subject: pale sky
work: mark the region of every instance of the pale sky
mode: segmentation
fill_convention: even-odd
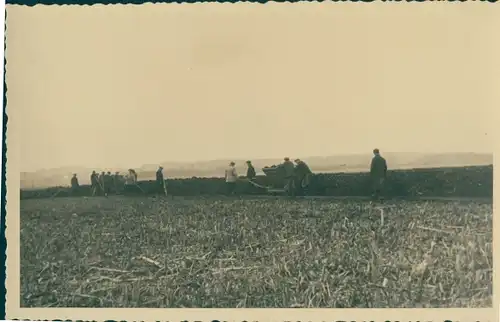
[[[277,4],[131,5],[100,6],[48,6],[26,7],[7,5],[7,74],[9,129],[19,131],[21,171],[63,166],[124,167],[168,161],[194,161],[207,159],[312,156],[351,153],[369,153],[374,147],[393,152],[493,152],[493,61],[494,17],[490,6],[441,3],[413,4]]]

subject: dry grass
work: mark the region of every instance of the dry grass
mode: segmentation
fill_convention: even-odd
[[[21,306],[26,307],[333,307],[338,308],[361,307],[490,307],[492,302],[492,204],[446,202],[392,202],[386,204],[383,227],[380,221],[379,211],[368,203],[359,201],[292,200],[278,199],[254,200],[183,198],[175,199],[133,198],[95,198],[21,201]]]

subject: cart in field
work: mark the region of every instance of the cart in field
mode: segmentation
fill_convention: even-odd
[[[267,186],[261,185],[251,180],[248,181],[256,187],[267,190],[265,191],[272,195],[285,194],[284,183],[285,179],[283,170],[281,166],[272,166],[270,167],[265,167],[262,169],[266,177]]]

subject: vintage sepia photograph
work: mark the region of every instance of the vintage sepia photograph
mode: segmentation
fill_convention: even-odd
[[[393,6],[298,4],[167,4],[70,6],[7,6],[6,41],[7,130],[8,226],[14,237],[8,244],[20,258],[7,257],[17,283],[8,293],[21,308],[493,308],[493,228],[494,78],[493,17],[484,6],[439,5]]]

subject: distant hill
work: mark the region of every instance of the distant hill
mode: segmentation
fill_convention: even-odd
[[[464,166],[475,165],[488,165],[493,163],[493,154],[460,153],[425,154],[421,153],[384,153],[383,155],[387,160],[390,169],[424,168],[437,167]],[[154,179],[156,168],[161,164],[164,168],[164,175],[168,178],[211,177],[218,177],[223,176],[224,170],[231,160],[213,160],[187,163],[177,162],[162,162],[158,164],[149,164],[135,169],[140,179]],[[68,186],[72,173],[77,173],[81,184],[88,184],[91,170],[108,171],[126,173],[128,169],[93,169],[81,167],[63,167],[65,168],[47,169],[40,170],[33,172],[21,172],[21,188],[25,189],[55,186]],[[302,157],[314,172],[358,172],[367,171],[372,155],[368,154],[351,154],[353,155],[320,156]],[[261,168],[281,163],[283,159],[256,159],[252,161],[258,173],[262,173]],[[245,160],[233,160],[236,164],[238,172],[244,174],[246,170]]]

